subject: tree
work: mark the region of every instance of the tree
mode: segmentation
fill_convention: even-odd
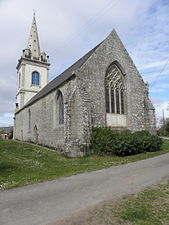
[[[10,135],[9,134],[9,139],[13,139],[13,130],[12,128]]]
[[[166,124],[165,129],[167,134],[168,133],[169,135],[169,121],[167,121]]]
[[[161,135],[169,135],[169,118],[166,118],[165,121],[162,122],[162,118],[161,120],[160,127],[158,131],[158,134]]]

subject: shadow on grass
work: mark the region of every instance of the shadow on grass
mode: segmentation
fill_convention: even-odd
[[[1,172],[4,173],[8,172],[12,170],[18,169],[18,166],[15,164],[11,162],[5,161],[0,161],[0,174]]]

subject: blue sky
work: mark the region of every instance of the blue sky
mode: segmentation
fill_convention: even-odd
[[[16,64],[21,55],[22,51],[26,46],[32,21],[33,9],[36,9],[36,14],[41,50],[45,51],[50,57],[51,68],[50,69],[50,80],[57,76],[65,69],[101,41],[115,28],[122,41],[137,67],[145,82],[148,82],[150,86],[150,96],[156,109],[157,121],[162,117],[162,109],[164,109],[166,117],[169,117],[169,12],[169,0],[163,0],[89,0],[82,1],[74,0],[69,1],[63,0],[50,0],[46,1],[34,0],[0,0],[0,28],[1,32],[0,39],[0,60],[1,62],[0,67],[1,71],[0,78],[0,126],[8,126],[13,124],[13,116],[15,105],[16,83]]]

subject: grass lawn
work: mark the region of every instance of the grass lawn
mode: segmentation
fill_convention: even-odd
[[[39,182],[49,180],[80,173],[109,167],[127,163],[156,156],[162,154],[169,152],[169,140],[164,140],[163,147],[161,151],[156,152],[144,153],[138,155],[123,157],[111,156],[102,156],[92,155],[81,158],[67,158],[60,154],[56,152],[47,150],[47,149],[42,147],[33,145],[28,143],[10,140],[4,141],[0,140],[0,189],[6,189]]]
[[[146,190],[139,193],[139,194],[127,196],[126,199],[123,200],[121,204],[113,210],[114,214],[118,217],[118,224],[145,225],[168,225],[169,223],[169,181],[164,184],[157,185],[147,189]]]

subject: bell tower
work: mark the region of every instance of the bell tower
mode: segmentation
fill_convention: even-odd
[[[27,47],[23,50],[23,53],[21,57],[18,61],[17,68],[16,66],[17,72],[17,83],[16,104],[16,110],[18,110],[21,108],[36,94],[45,86],[46,86],[48,82],[49,68],[50,65],[48,61],[48,57],[45,52],[41,52],[40,47],[38,35],[36,21],[35,14],[34,12],[33,19],[30,34],[28,41]]]

